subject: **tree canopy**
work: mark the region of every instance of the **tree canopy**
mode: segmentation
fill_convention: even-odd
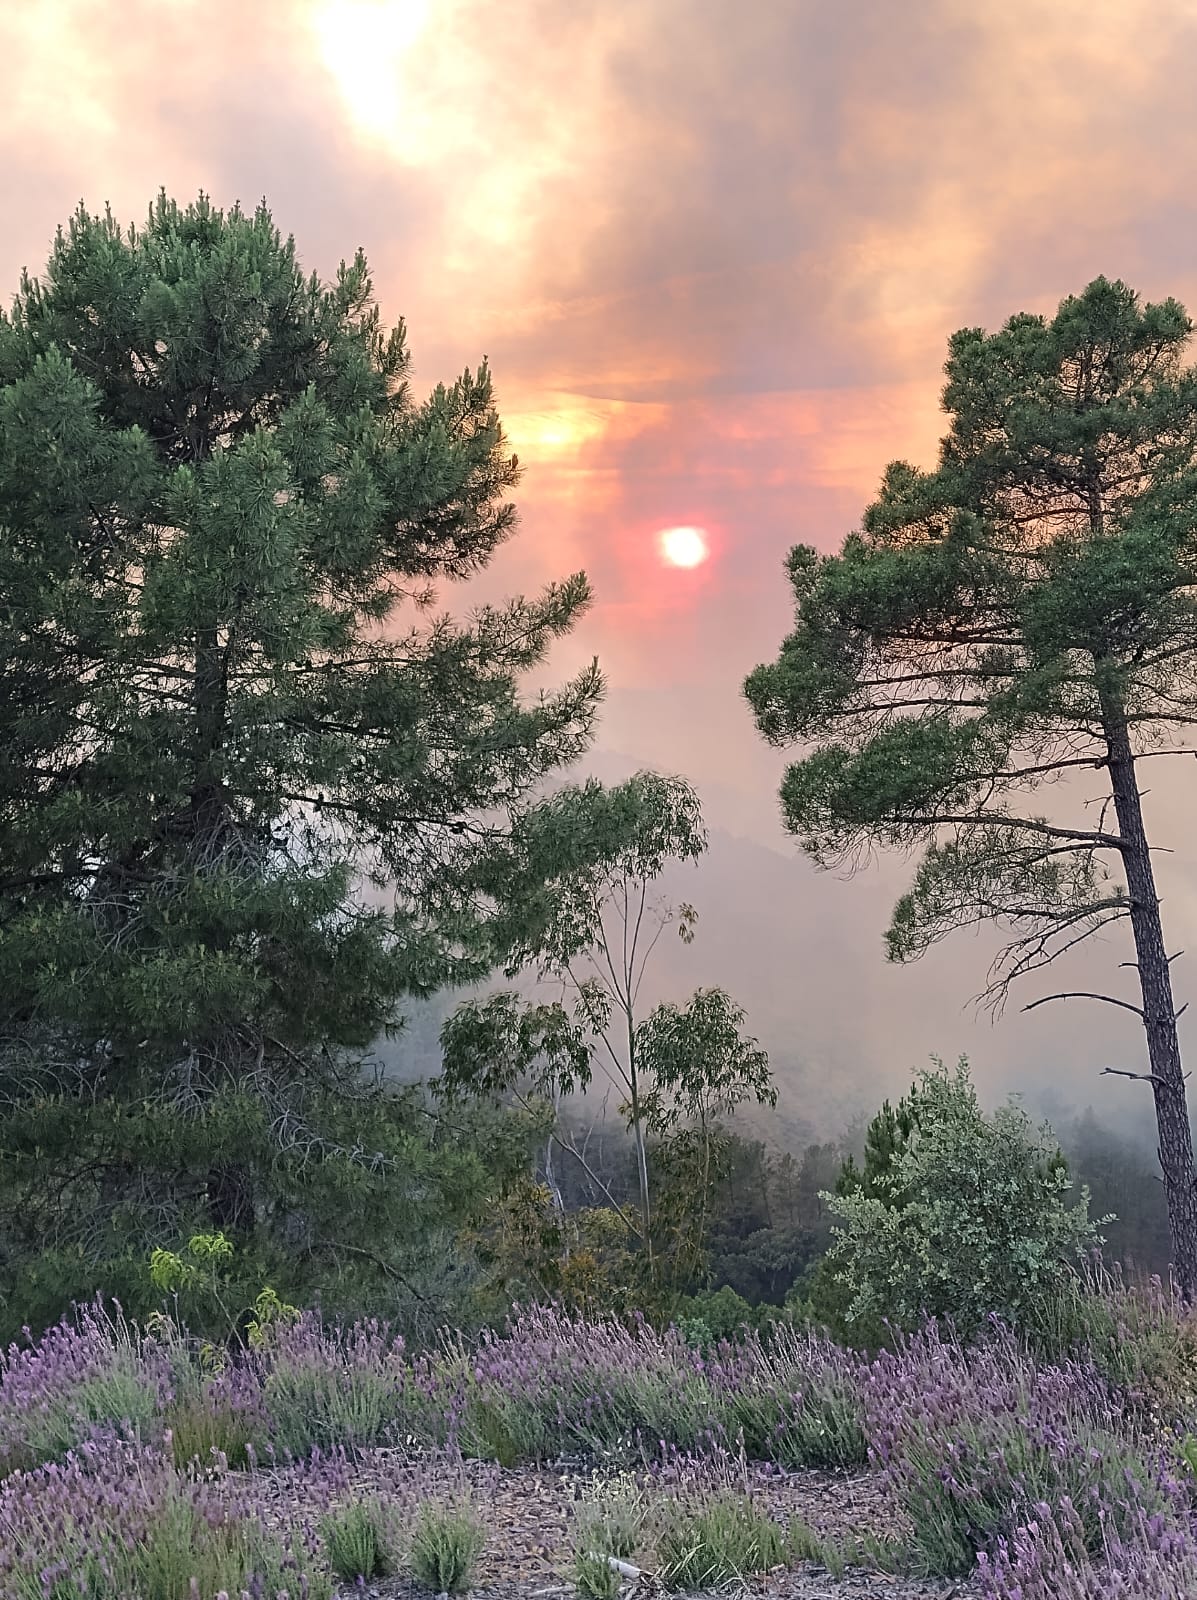
[[[1183,361],[1193,324],[1175,300],[1144,306],[1127,286],[1098,279],[1054,316],[1017,315],[995,334],[966,328],[951,339],[942,401],[950,423],[934,471],[893,463],[859,529],[831,556],[800,545],[788,557],[797,620],[776,661],[752,672],[745,687],[760,730],[771,743],[808,747],[785,775],[781,793],[786,824],[820,865],[856,861],[873,846],[924,851],[910,890],[899,902],[886,939],[891,959],[913,959],[958,926],[993,920],[1011,929],[989,993],[1000,1004],[1012,979],[1035,972],[1104,927],[1130,921],[1141,997],[1102,996],[1139,1014],[1144,1026],[1176,1262],[1186,1292],[1197,1291],[1197,1193],[1171,982],[1136,768],[1145,758],[1193,757],[1197,705],[1197,376]]]
[[[504,605],[479,606],[461,623],[436,612],[437,585],[478,572],[513,528],[517,463],[504,442],[486,362],[421,401],[412,394],[405,326],[384,327],[361,252],[326,283],[304,272],[263,205],[253,215],[160,198],[140,229],[80,209],[57,237],[43,278],[27,276],[0,328],[0,1090],[8,1155],[15,1161],[56,1130],[58,1219],[40,1213],[48,1243],[65,1234],[64,1210],[110,1212],[136,1191],[145,1210],[207,1204],[217,1225],[236,1227],[264,1214],[253,1186],[274,1163],[334,1160],[371,1171],[366,1128],[334,1127],[317,1113],[321,1098],[363,1092],[356,1058],[398,1017],[401,999],[481,977],[510,958],[549,855],[530,856],[522,823],[544,780],[587,747],[602,687],[594,666],[553,692],[523,695],[519,683],[585,610],[590,592],[581,573]],[[152,1140],[125,1137],[116,1105],[191,1127],[155,1160]],[[202,1130],[223,1100],[228,1127],[261,1139],[226,1161]],[[288,1226],[297,1239],[315,1222],[290,1201]]]

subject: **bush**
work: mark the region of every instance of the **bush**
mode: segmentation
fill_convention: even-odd
[[[663,1439],[691,1449],[717,1425],[719,1406],[699,1357],[673,1328],[661,1334],[640,1320],[630,1326],[615,1319],[587,1320],[541,1306],[518,1313],[504,1334],[485,1334],[475,1350],[456,1342],[442,1358],[435,1381],[442,1389],[457,1387],[448,1397],[448,1410],[459,1409],[461,1446],[467,1453],[508,1464],[517,1460],[550,1460],[564,1453],[578,1453],[603,1461],[642,1459],[645,1440],[651,1450]]]
[[[1091,1366],[1074,1362],[1042,1366],[1007,1332],[972,1350],[942,1339],[932,1326],[877,1358],[868,1371],[866,1405],[871,1457],[884,1471],[913,1529],[913,1541],[930,1571],[948,1576],[963,1575],[972,1568],[977,1552],[993,1548],[1031,1518],[1040,1506],[1075,1506],[1086,1550],[1098,1551],[1107,1532],[1127,1533],[1136,1507],[1164,1515],[1175,1502],[1177,1488],[1115,1395]]]
[[[131,1441],[111,1438],[84,1443],[66,1462],[11,1476],[0,1488],[0,1600],[36,1600],[83,1593],[90,1600],[127,1600],[128,1595],[157,1596],[306,1593],[310,1600],[330,1600],[331,1588],[315,1551],[269,1533],[239,1487],[223,1478],[204,1482],[178,1475],[164,1453]]]
[[[696,1503],[676,1499],[664,1508],[658,1546],[660,1577],[668,1588],[680,1591],[701,1591],[744,1581],[748,1576],[768,1571],[782,1562],[786,1551],[785,1532],[747,1496],[724,1488]]]
[[[579,1551],[629,1561],[638,1547],[645,1521],[644,1498],[637,1480],[628,1473],[617,1477],[592,1483],[584,1487],[576,1512],[576,1541]]]
[[[410,1557],[413,1576],[419,1584],[437,1594],[462,1595],[472,1587],[478,1559],[484,1543],[484,1532],[472,1507],[464,1503],[453,1505],[424,1505],[413,1532]]]
[[[674,1322],[686,1343],[705,1352],[716,1343],[741,1337],[745,1331],[758,1328],[766,1318],[730,1287],[725,1285],[719,1289],[687,1297],[680,1302]]]
[[[321,1522],[321,1531],[330,1564],[337,1576],[347,1582],[389,1575],[394,1571],[394,1557],[386,1518],[379,1502],[374,1499],[353,1499],[342,1503],[326,1513]]]
[[[836,1194],[824,1196],[837,1220],[835,1240],[821,1270],[843,1291],[833,1330],[857,1343],[876,1344],[879,1323],[911,1332],[928,1316],[949,1322],[964,1337],[973,1337],[996,1315],[1015,1328],[1032,1328],[1049,1315],[1052,1304],[1075,1283],[1075,1268],[1100,1240],[1087,1212],[1087,1192],[1071,1207],[1064,1203],[1070,1187],[1066,1164],[1045,1128],[1037,1133],[1024,1112],[1011,1103],[988,1118],[980,1109],[964,1060],[951,1075],[941,1066],[925,1074],[896,1114],[885,1108],[870,1130],[875,1155],[860,1174],[849,1164]]]

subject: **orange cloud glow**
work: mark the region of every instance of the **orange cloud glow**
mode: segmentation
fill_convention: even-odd
[[[737,692],[744,671],[773,650],[789,619],[780,561],[796,539],[831,548],[855,523],[891,457],[928,461],[936,448],[941,360],[952,329],[1052,305],[1100,271],[1126,277],[1148,295],[1197,299],[1190,155],[1197,7],[1141,0],[1010,0],[998,7],[953,0],[898,7],[870,0],[739,7],[732,22],[724,0],[282,0],[254,7],[239,0],[42,0],[0,9],[0,144],[7,200],[0,263],[5,282],[43,261],[52,231],[80,198],[138,218],[158,187],[251,204],[265,194],[308,265],[327,273],[360,243],[371,257],[385,313],[408,318],[418,383],[431,384],[489,356],[509,437],[523,464],[522,534],[503,550],[483,589],[508,592],[584,566],[596,585],[597,605],[561,659],[600,654],[612,682],[610,737],[632,751],[653,745],[646,721],[620,713],[620,695],[667,683],[703,698],[687,769],[702,777],[712,728],[735,747],[748,785],[764,770]],[[716,555],[680,584],[652,544],[660,528],[704,527]]]

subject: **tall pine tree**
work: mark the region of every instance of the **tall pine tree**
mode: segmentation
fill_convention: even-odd
[[[887,940],[891,959],[911,960],[959,925],[995,920],[1012,931],[990,992],[1000,1002],[1012,980],[1039,971],[1101,929],[1127,921],[1133,941],[1139,997],[1096,995],[1139,1016],[1148,1048],[1145,1078],[1153,1094],[1175,1262],[1186,1295],[1197,1295],[1197,1187],[1171,972],[1141,794],[1143,761],[1174,756],[1191,765],[1197,710],[1197,373],[1183,361],[1193,325],[1176,301],[1142,307],[1127,286],[1098,279],[1049,319],[1020,314],[995,334],[966,329],[952,338],[943,403],[951,422],[934,472],[892,464],[860,530],[832,557],[798,546],[788,559],[797,621],[776,662],[751,674],[746,689],[761,731],[773,743],[806,742],[809,751],[788,770],[781,792],[787,824],[819,862],[844,861],[873,846],[925,849],[910,892],[899,901]],[[1038,803],[1047,784],[1064,779],[1049,808]]]
[[[244,1236],[269,1224],[293,1251],[319,1251],[346,1223],[346,1196],[355,1194],[378,1239],[381,1219],[359,1190],[366,1180],[393,1183],[404,1159],[374,1126],[399,1102],[367,1095],[356,1061],[408,997],[481,977],[508,956],[521,916],[495,887],[528,880],[513,864],[520,817],[543,780],[586,748],[602,684],[594,667],[553,693],[521,697],[520,680],[573,625],[590,597],[582,574],[458,624],[429,611],[435,583],[476,573],[512,529],[516,462],[505,446],[485,365],[419,403],[410,392],[404,325],[384,329],[361,253],[327,284],[305,274],[266,210],[220,212],[205,198],[184,208],[161,196],[141,229],[80,210],[57,238],[44,279],[26,277],[0,329],[0,1127],[12,1242],[23,1232],[78,1256],[81,1286],[117,1246],[133,1250],[193,1214]],[[308,1204],[300,1174],[336,1171],[332,1200]]]

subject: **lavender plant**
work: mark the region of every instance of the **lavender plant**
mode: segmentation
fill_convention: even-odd
[[[177,1473],[163,1450],[112,1436],[86,1442],[60,1462],[12,1474],[0,1487],[0,1600],[126,1600],[130,1596],[157,1597],[252,1592],[263,1595],[304,1594],[311,1600],[330,1600],[332,1586],[315,1540],[301,1535],[288,1540],[268,1532],[244,1486],[223,1473],[200,1478]]]
[[[536,1307],[519,1314],[504,1335],[486,1334],[474,1352],[456,1344],[446,1359],[445,1373],[458,1373],[462,1448],[484,1456],[494,1456],[496,1434],[513,1459],[551,1459],[564,1453],[579,1453],[597,1460],[634,1460],[654,1451],[662,1438],[689,1449],[710,1435],[719,1418],[719,1403],[698,1356],[674,1329],[661,1335],[641,1320],[630,1326],[611,1319],[587,1322],[552,1308]]]
[[[321,1531],[330,1564],[337,1576],[348,1582],[388,1575],[395,1570],[394,1552],[389,1538],[388,1520],[384,1509],[377,1497],[355,1498],[343,1502],[325,1514],[321,1524]]]
[[[453,1503],[429,1503],[422,1508],[412,1535],[410,1557],[411,1569],[417,1583],[436,1594],[458,1595],[467,1593],[473,1584],[479,1557],[485,1541],[484,1531],[472,1506],[463,1500]]]
[[[275,1324],[252,1358],[260,1375],[264,1402],[276,1448],[296,1456],[337,1446],[356,1449],[372,1446],[404,1429],[408,1375],[403,1340],[377,1321],[356,1324],[348,1330],[324,1328],[310,1312],[294,1321]]]
[[[681,1591],[703,1591],[738,1582],[782,1564],[786,1551],[785,1531],[746,1494],[728,1489],[718,1489],[702,1494],[691,1493],[668,1500],[657,1508],[659,1527],[657,1546],[660,1577],[668,1588]]]
[[[1101,1548],[1092,1552],[1085,1521],[1067,1496],[1055,1508],[1045,1503],[1034,1505],[1030,1519],[999,1540],[993,1553],[979,1556],[979,1571],[985,1600],[1191,1600],[1197,1593],[1197,1537],[1182,1515],[1174,1516],[1137,1504],[1121,1533],[1108,1525],[1103,1526]]]
[[[1098,1548],[1106,1527],[1120,1528],[1131,1504],[1161,1512],[1169,1500],[1166,1474],[1122,1401],[1090,1366],[1070,1361],[1054,1367],[1040,1365],[1010,1334],[997,1329],[987,1345],[970,1350],[944,1338],[932,1326],[872,1362],[864,1389],[871,1457],[886,1473],[913,1526],[914,1540],[931,1571],[951,1575],[970,1571],[978,1552],[993,1547],[1029,1517],[1031,1506],[1070,1501],[1082,1523],[1086,1548]]]
[[[1070,1292],[1057,1296],[1032,1334],[1036,1348],[1050,1356],[1073,1352],[1092,1362],[1134,1405],[1171,1420],[1192,1412],[1197,1405],[1197,1317],[1181,1296],[1176,1285],[1154,1276],[1139,1282],[1127,1282],[1120,1265],[1108,1267],[1097,1254],[1083,1266]]]
[[[165,1403],[172,1383],[169,1364],[152,1341],[140,1340],[116,1306],[109,1313],[98,1303],[77,1309],[75,1315],[45,1332],[35,1343],[27,1332],[27,1345],[11,1345],[0,1358],[0,1475],[16,1468],[31,1468],[56,1458],[88,1438],[100,1426],[149,1424]]]
[[[863,1404],[864,1361],[822,1336],[780,1325],[765,1336],[754,1334],[741,1342],[721,1344],[705,1364],[722,1415],[724,1431],[733,1440],[740,1439],[749,1455],[791,1468],[806,1467],[838,1468],[863,1465],[868,1457]]]
[[[626,1562],[633,1557],[641,1539],[645,1521],[645,1503],[643,1485],[631,1473],[620,1473],[613,1477],[594,1479],[583,1485],[575,1509],[575,1542],[579,1553],[612,1557]]]
[[[575,1553],[573,1567],[576,1592],[581,1600],[617,1600],[621,1589],[621,1574],[606,1554],[586,1548],[579,1548]]]

